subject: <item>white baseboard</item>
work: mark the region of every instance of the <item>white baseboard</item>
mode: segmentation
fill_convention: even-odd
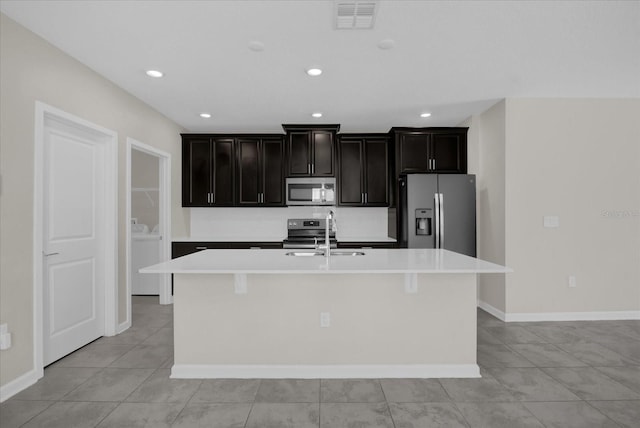
[[[478,299],[477,306],[497,318],[503,321],[505,321],[506,316],[505,312],[504,312],[485,302]]]
[[[172,367],[171,378],[234,378],[247,379],[264,378],[324,379],[347,378],[481,378],[478,364],[460,364],[442,365],[436,364],[414,365],[213,365],[177,364]]]
[[[116,335],[121,333],[131,327],[132,323],[130,319],[129,320],[122,323],[118,325],[116,333]]]
[[[42,374],[39,374],[37,370],[34,369],[30,371],[0,387],[0,403],[3,402],[32,385],[36,383],[42,376]]]
[[[595,312],[563,312],[541,313],[518,313],[506,314],[506,322],[526,322],[549,321],[585,321],[608,320],[640,320],[640,311],[599,311]]]
[[[478,300],[478,307],[505,322],[533,322],[556,321],[585,321],[608,320],[640,320],[640,311],[604,311],[582,312],[552,312],[530,313],[506,313],[483,301]]]

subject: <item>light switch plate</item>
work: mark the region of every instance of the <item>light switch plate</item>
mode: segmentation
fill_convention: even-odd
[[[543,220],[544,227],[549,228],[558,228],[559,226],[559,217],[557,216],[545,216],[544,215]]]
[[[331,321],[330,313],[328,312],[321,312],[320,315],[320,327],[321,327],[325,328],[330,327]]]

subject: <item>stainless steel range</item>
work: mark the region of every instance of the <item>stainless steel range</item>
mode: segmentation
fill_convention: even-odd
[[[324,245],[325,235],[326,219],[322,218],[309,218],[305,219],[287,219],[288,236],[283,242],[283,248],[288,249],[317,249],[319,245]],[[330,222],[329,227],[330,248],[337,248],[337,242],[333,228]]]

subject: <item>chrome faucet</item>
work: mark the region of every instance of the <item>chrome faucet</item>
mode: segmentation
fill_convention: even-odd
[[[330,257],[330,227],[335,231],[335,214],[333,210],[329,209],[326,216],[325,223],[325,245],[320,247],[324,249],[324,256],[328,258]]]

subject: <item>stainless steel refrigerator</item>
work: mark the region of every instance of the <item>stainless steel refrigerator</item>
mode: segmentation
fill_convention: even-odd
[[[398,205],[399,215],[399,242],[401,248],[441,248],[476,257],[476,200],[475,175],[459,174],[408,174],[400,176]]]

